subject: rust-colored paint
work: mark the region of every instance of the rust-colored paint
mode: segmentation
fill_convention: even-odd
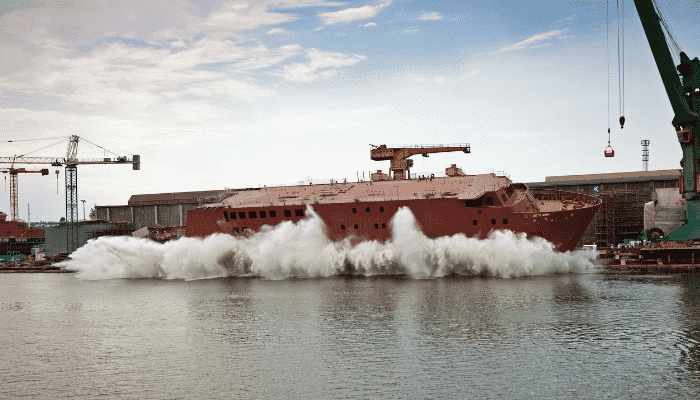
[[[506,229],[532,237],[539,236],[553,243],[559,251],[573,250],[593,218],[602,201],[594,197],[577,193],[555,192],[539,195],[534,194],[523,184],[513,184],[508,178],[491,174],[428,179],[374,182],[366,182],[267,188],[239,192],[219,203],[188,211],[186,237],[204,237],[216,233],[222,233],[242,235],[258,231],[264,225],[276,225],[284,221],[297,222],[302,219],[295,211],[310,206],[326,225],[328,237],[333,241],[350,237],[360,240],[387,241],[391,236],[390,220],[401,207],[409,207],[423,233],[430,237],[464,234],[469,237],[485,238],[493,230]],[[255,212],[256,219],[249,217],[251,211]],[[247,218],[237,217],[244,211]],[[236,212],[236,218],[231,218],[231,212]],[[285,216],[285,210],[289,210],[289,216]]]

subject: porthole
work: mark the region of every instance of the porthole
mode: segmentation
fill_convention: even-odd
[[[358,225],[356,223],[354,226],[354,229],[358,229]]]
[[[491,224],[494,225],[496,224],[496,219],[491,219]]]
[[[379,224],[375,223],[374,225],[375,229],[378,229],[379,228]]]

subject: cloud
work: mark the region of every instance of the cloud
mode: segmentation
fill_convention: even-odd
[[[304,82],[310,82],[332,77],[338,74],[341,68],[354,65],[367,58],[362,56],[325,52],[311,48],[307,52],[308,63],[296,63],[282,67],[282,74],[285,79],[289,81]]]
[[[415,28],[409,28],[411,29],[407,29],[402,32],[407,33],[409,33],[410,34],[419,32],[419,29]]]
[[[0,90],[57,98],[67,104],[78,104],[115,110],[124,109],[141,109],[155,106],[159,101],[185,96],[211,96],[211,102],[230,101],[251,101],[256,97],[270,95],[270,91],[257,87],[250,78],[240,73],[246,70],[274,65],[297,54],[300,49],[298,45],[283,46],[276,50],[270,50],[263,46],[243,47],[237,42],[202,39],[174,52],[169,48],[132,47],[118,41],[79,57],[67,57],[71,53],[64,44],[45,37],[43,42],[37,46],[43,50],[25,68],[0,80]],[[229,64],[233,66],[216,70],[202,69],[207,64]]]
[[[374,17],[384,8],[391,4],[391,0],[386,0],[376,5],[366,5],[356,8],[350,8],[338,11],[321,13],[318,15],[323,21],[325,25],[331,25],[339,23],[345,23]]]
[[[370,22],[365,24],[364,23],[363,27],[373,27],[377,26],[377,24],[373,22]]]
[[[438,12],[433,12],[429,13],[424,13],[417,19],[426,21],[431,20],[439,20],[443,18]]]
[[[480,72],[476,70],[473,70],[461,75],[456,78],[457,81],[461,81],[466,80],[472,78],[478,74]]]
[[[551,44],[549,43],[542,43],[548,40],[561,35],[567,32],[567,30],[555,30],[539,34],[512,45],[498,50],[491,54],[495,54],[507,51],[511,51],[539,47]]]
[[[274,28],[268,31],[267,30],[267,34],[283,34],[288,32],[284,29],[280,28]]]

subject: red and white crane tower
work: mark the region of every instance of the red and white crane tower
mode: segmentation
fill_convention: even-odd
[[[40,173],[43,175],[48,175],[48,169],[34,170],[27,170],[24,168],[14,168],[14,164],[9,168],[4,168],[0,169],[0,172],[9,173],[10,177],[10,192],[11,214],[11,221],[18,221],[18,173]]]

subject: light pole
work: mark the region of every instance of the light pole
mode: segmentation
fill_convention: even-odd
[[[82,219],[86,220],[85,213],[85,204],[86,200],[81,200],[83,204],[83,210],[84,218]]]

